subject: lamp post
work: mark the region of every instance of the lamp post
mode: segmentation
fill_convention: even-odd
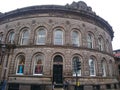
[[[78,90],[79,83],[78,80],[78,72],[81,68],[81,63],[76,57],[74,64],[74,68],[76,76],[76,90]]]

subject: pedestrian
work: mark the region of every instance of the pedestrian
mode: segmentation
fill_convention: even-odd
[[[53,82],[52,85],[52,90],[54,90],[56,82]]]
[[[2,85],[1,90],[5,90],[7,82],[8,81],[4,80],[3,81]]]
[[[68,90],[68,81],[65,80],[63,84],[63,86],[64,90]]]

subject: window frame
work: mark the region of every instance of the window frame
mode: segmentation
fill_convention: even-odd
[[[23,55],[19,55],[17,58],[17,66],[16,71],[16,75],[24,75],[25,63],[25,56]],[[23,65],[23,73],[18,73],[19,65]],[[18,64],[21,62],[19,61],[23,59],[20,58],[24,58],[24,64]]]
[[[44,58],[44,55],[42,54],[36,54],[34,57],[33,65],[34,63],[33,68],[33,75],[35,75],[42,76],[43,74],[43,68],[44,64],[43,66]],[[35,73],[35,71],[36,65],[39,65],[37,64],[36,63],[36,58],[37,56],[42,58],[43,60],[41,60],[42,64],[40,64],[42,67],[42,73],[38,74]]]
[[[95,59],[94,58],[90,58],[89,61],[89,72],[90,76],[96,76],[96,66]],[[90,65],[90,60],[94,62],[92,63],[95,65]],[[90,74],[93,73],[92,70],[93,72],[94,70],[94,74]]]
[[[76,74],[74,70],[76,70],[74,68],[74,64],[76,59],[75,59],[76,57],[78,61],[82,62],[82,61],[80,57],[78,56],[74,56],[72,59],[72,76],[74,76],[75,78]],[[82,71],[82,68],[79,70],[77,70],[77,76],[81,76],[82,74],[81,75]],[[82,67],[82,63],[81,64]]]
[[[63,29],[60,28],[57,28],[54,30],[54,35],[53,35],[54,36],[53,42],[54,42],[54,45],[63,45],[64,44],[64,32],[63,32]],[[61,31],[61,35],[56,35],[56,31]],[[60,40],[61,42],[58,42]],[[60,36],[60,38],[58,36]],[[56,39],[58,39],[56,40]],[[57,36],[57,37],[56,37]]]
[[[112,60],[110,60],[109,65],[109,75],[112,76],[113,76],[113,67]]]
[[[93,48],[94,37],[93,36],[91,33],[88,33],[87,36],[87,47],[89,48]]]
[[[103,39],[104,38],[100,37],[99,36],[98,41],[99,50],[102,51],[104,50],[104,46]]]
[[[28,45],[29,43],[29,32],[28,28],[24,28],[21,33],[20,44],[21,45]],[[27,36],[25,36],[25,33],[27,33]],[[26,43],[25,44],[25,42],[26,42]]]
[[[3,33],[1,31],[0,36],[0,41],[2,44],[3,38]]]
[[[36,32],[36,44],[39,45],[45,45],[46,43],[47,34],[46,36],[47,33],[46,28],[42,27],[41,27],[37,29]],[[39,41],[41,38],[44,39],[44,44],[43,42],[39,42]],[[45,34],[43,35],[40,34],[40,31],[44,31]]]
[[[106,65],[107,65],[105,60],[102,60],[101,63],[102,75],[104,77],[108,76],[107,75],[107,73],[106,70],[107,72],[106,68],[107,70]]]
[[[79,32],[75,29],[73,29],[71,33],[71,37],[72,45],[75,46],[79,47],[80,45],[80,35],[81,37],[80,33],[81,32]],[[74,34],[78,35],[76,36],[78,37],[74,37]],[[75,42],[76,41],[78,42]]]
[[[13,44],[14,44],[15,36],[15,32],[13,31],[11,31],[8,36],[8,43]]]

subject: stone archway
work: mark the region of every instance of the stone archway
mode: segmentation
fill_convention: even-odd
[[[54,82],[58,84],[63,83],[63,60],[62,56],[58,55],[56,55],[53,60],[53,82]]]

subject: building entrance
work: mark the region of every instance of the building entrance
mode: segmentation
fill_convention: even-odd
[[[53,82],[57,83],[55,84],[59,84],[63,83],[63,74],[62,76],[63,69],[63,65],[53,65]]]

